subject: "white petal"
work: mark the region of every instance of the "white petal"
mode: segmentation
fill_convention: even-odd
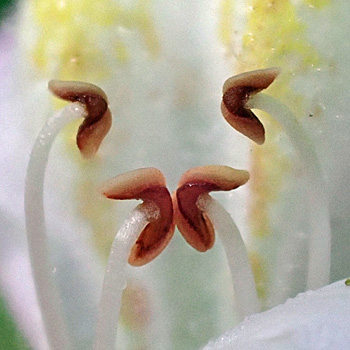
[[[224,334],[218,339],[209,343],[203,350],[282,350],[299,350],[303,349],[314,350],[334,350],[347,349],[350,341],[350,289],[342,280],[318,290],[301,293],[297,297],[290,299],[284,304],[262,313],[251,316],[236,327]]]

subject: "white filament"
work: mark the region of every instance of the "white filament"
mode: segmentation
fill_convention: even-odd
[[[30,259],[35,287],[39,305],[49,345],[52,350],[67,350],[71,348],[68,332],[61,309],[61,301],[52,274],[53,269],[52,264],[49,258],[49,251],[46,234],[45,220],[43,200],[43,192],[45,172],[46,167],[50,150],[56,136],[63,127],[72,121],[85,116],[86,112],[83,106],[77,103],[73,103],[62,109],[49,118],[35,141],[30,158],[27,171],[25,189],[25,215],[27,236]]]
[[[200,209],[206,212],[215,229],[223,245],[228,262],[232,278],[239,320],[240,322],[246,317],[256,313],[260,312],[260,305],[257,294],[254,278],[250,264],[247,251],[238,228],[229,214],[218,201],[206,194],[199,197],[197,204]]]
[[[249,107],[263,110],[268,113],[282,125],[299,155],[304,167],[308,174],[309,179],[309,183],[306,189],[308,195],[311,231],[309,241],[309,258],[307,284],[307,289],[317,289],[328,284],[330,276],[331,244],[331,235],[329,207],[325,184],[323,179],[320,165],[312,143],[290,110],[284,105],[272,97],[260,93],[256,95],[249,100]]]
[[[116,340],[118,321],[121,305],[122,293],[126,286],[126,269],[130,252],[132,247],[143,230],[150,221],[150,215],[154,215],[158,216],[159,212],[158,208],[151,204],[143,204],[134,209],[129,218],[125,220],[122,226],[117,233],[114,240],[111,248],[108,262],[103,284],[98,313],[96,335],[93,350],[114,350],[116,346]]]

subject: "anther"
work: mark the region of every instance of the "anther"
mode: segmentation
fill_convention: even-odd
[[[221,110],[224,117],[229,124],[239,132],[243,134],[258,144],[263,144],[265,140],[265,131],[263,125],[246,104],[251,96],[268,87],[275,79],[280,72],[278,68],[269,68],[243,73],[232,77],[226,80],[223,86],[223,97],[221,105]]]
[[[79,149],[84,157],[89,158],[95,155],[103,139],[110,129],[112,122],[111,113],[108,107],[108,100],[106,94],[98,87],[92,84],[83,82],[71,81],[67,81],[51,80],[48,86],[51,92],[61,99],[68,101],[81,103],[86,110],[86,116],[83,122],[80,126],[77,133],[77,144]]]
[[[119,175],[106,182],[101,188],[101,192],[108,198],[121,200],[128,199],[139,199],[143,200],[145,204],[153,203],[159,211],[158,216],[148,210],[147,214],[149,222],[138,238],[132,249],[128,260],[131,265],[136,266],[140,266],[149,262],[159,255],[164,249],[173,236],[175,226],[173,218],[173,207],[171,197],[166,187],[165,179],[163,175],[158,169],[152,168],[142,168]]]
[[[211,165],[193,168],[184,173],[179,182],[177,190],[173,197],[174,205],[175,221],[179,230],[185,239],[192,247],[201,252],[205,252],[212,247],[215,241],[214,227],[207,214],[198,207],[198,200],[201,195],[206,194],[212,191],[229,191],[239,187],[247,182],[249,178],[249,173],[243,170],[237,170],[227,166]]]

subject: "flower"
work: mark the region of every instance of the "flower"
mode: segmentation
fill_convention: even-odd
[[[349,309],[348,301],[350,290],[342,280],[315,291],[310,291],[299,294],[295,299],[290,299],[284,304],[259,314],[252,315],[238,326],[222,335],[219,339],[210,342],[203,350],[223,350],[248,349],[252,350],[257,349],[261,350],[266,349],[272,350],[285,349],[345,349],[349,341]]]
[[[305,290],[309,226],[306,213],[308,207],[305,192],[306,174],[288,137],[266,114],[257,113],[265,128],[265,145],[257,146],[232,130],[220,114],[221,88],[225,80],[235,73],[277,66],[281,68],[281,75],[266,92],[288,106],[298,118],[316,150],[329,199],[332,236],[331,281],[346,278],[350,266],[347,255],[350,201],[347,194],[349,154],[347,87],[349,50],[347,41],[349,4],[344,0],[332,3],[328,0],[279,1],[238,0],[156,2],[146,1],[119,2],[115,0],[37,1],[19,3],[15,17],[3,26],[1,33],[1,47],[8,47],[0,55],[0,93],[2,126],[1,133],[1,178],[5,186],[0,196],[1,214],[1,293],[17,325],[34,349],[48,349],[30,277],[24,225],[23,196],[25,173],[34,139],[50,114],[63,106],[49,95],[46,84],[52,79],[85,81],[100,86],[107,93],[113,118],[113,125],[94,160],[81,160],[74,144],[73,127],[66,128],[55,144],[49,161],[44,189],[46,222],[54,267],[52,273],[57,279],[67,323],[76,349],[91,348],[104,269],[111,243],[129,207],[125,203],[113,204],[101,197],[96,189],[103,180],[140,167],[156,167],[164,173],[169,189],[175,190],[182,173],[191,168],[215,163],[248,170],[251,176],[248,184],[230,194],[216,195],[235,219],[248,248],[261,302],[264,308],[270,308]],[[128,269],[128,287],[124,294],[124,305],[117,339],[119,348],[196,349],[236,325],[232,288],[222,246],[218,244],[205,254],[195,252],[176,231],[174,237],[162,254],[147,266]],[[282,307],[270,312],[282,317]],[[248,320],[243,325],[254,330],[254,324]],[[263,313],[252,318],[264,319]]]

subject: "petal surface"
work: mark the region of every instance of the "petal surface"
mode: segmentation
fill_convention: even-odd
[[[224,334],[218,339],[209,343],[203,350],[271,350],[291,350],[296,349],[321,350],[338,350],[347,348],[350,340],[350,287],[345,285],[344,280],[342,280],[315,291],[307,291],[279,306],[265,312],[246,318],[241,324]]]

